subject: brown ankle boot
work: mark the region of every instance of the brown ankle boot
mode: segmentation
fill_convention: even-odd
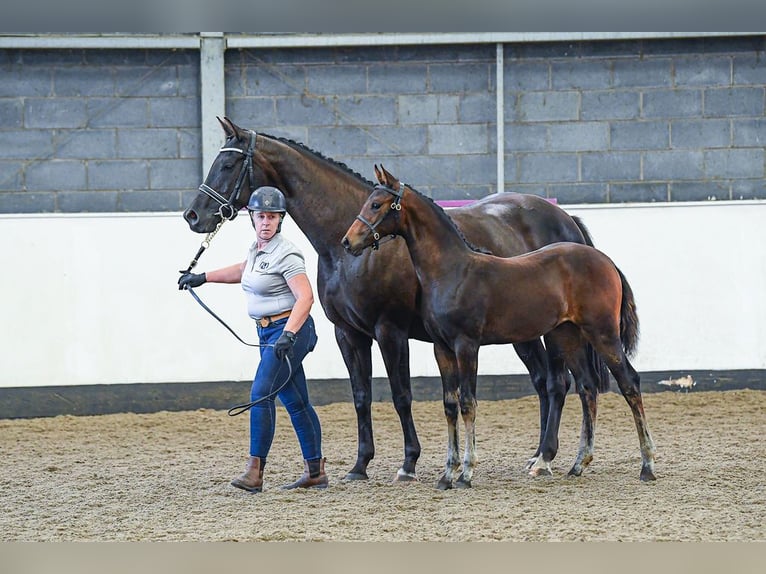
[[[281,489],[309,488],[320,489],[327,488],[329,481],[324,469],[325,463],[325,458],[314,460],[304,460],[304,472],[296,482],[282,486]]]
[[[263,470],[265,463],[261,464],[261,458],[250,456],[245,472],[241,475],[230,482],[232,486],[243,489],[247,491],[256,493],[262,491],[263,481]]]

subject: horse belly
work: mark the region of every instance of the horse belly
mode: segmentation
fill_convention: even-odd
[[[557,309],[547,305],[533,304],[530,300],[519,303],[510,302],[505,305],[489,310],[482,336],[483,344],[496,344],[519,343],[534,340],[546,334],[551,331],[562,322],[562,315]]]

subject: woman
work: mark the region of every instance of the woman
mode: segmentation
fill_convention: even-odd
[[[304,473],[297,481],[281,488],[326,488],[328,484],[321,448],[321,431],[319,419],[310,401],[302,361],[314,348],[317,340],[314,323],[310,313],[313,302],[313,293],[306,271],[304,257],[298,248],[281,234],[281,224],[286,212],[285,198],[278,188],[265,186],[254,190],[247,207],[257,237],[244,262],[201,274],[186,273],[178,281],[179,289],[200,286],[206,282],[240,283],[246,294],[249,314],[256,322],[261,345],[261,359],[251,389],[251,401],[270,396],[250,408],[250,456],[244,473],[230,482],[233,486],[252,492],[261,492],[263,487],[263,472],[274,435],[276,414],[274,390],[285,381],[288,371],[287,358],[292,366],[292,377],[277,395],[288,412],[297,435],[304,459]]]

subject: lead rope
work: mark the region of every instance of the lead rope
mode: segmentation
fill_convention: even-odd
[[[264,401],[276,396],[286,385],[290,380],[292,376],[292,363],[286,355],[283,360],[287,363],[288,370],[288,374],[285,380],[272,392],[254,401],[233,406],[226,412],[230,416],[235,416],[244,413],[260,402]],[[261,344],[249,343],[245,341],[222,319],[208,306],[207,306],[189,285],[184,288],[189,292],[199,305],[220,323],[239,341],[246,346],[255,347],[274,347],[274,344]],[[183,274],[189,273],[197,264],[200,257],[209,246],[211,241],[226,220],[222,218],[213,231],[209,233],[202,242],[198,251],[186,270],[178,271]]]
[[[180,270],[179,272],[183,274],[190,273],[193,268],[197,265],[199,259],[204,252],[210,245],[210,243],[222,226],[226,220],[223,216],[213,231],[209,232],[205,238],[201,243],[199,248],[196,254],[190,263],[186,270]]]

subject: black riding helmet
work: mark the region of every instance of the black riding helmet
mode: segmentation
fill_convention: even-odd
[[[247,206],[248,213],[252,215],[253,212],[274,212],[281,213],[280,223],[276,232],[281,232],[281,223],[286,212],[286,201],[282,192],[277,188],[270,186],[261,186],[252,193]]]
[[[283,193],[277,188],[269,186],[263,186],[256,189],[252,194],[248,202],[247,208],[249,212],[255,211],[266,212],[286,212],[286,202]]]

